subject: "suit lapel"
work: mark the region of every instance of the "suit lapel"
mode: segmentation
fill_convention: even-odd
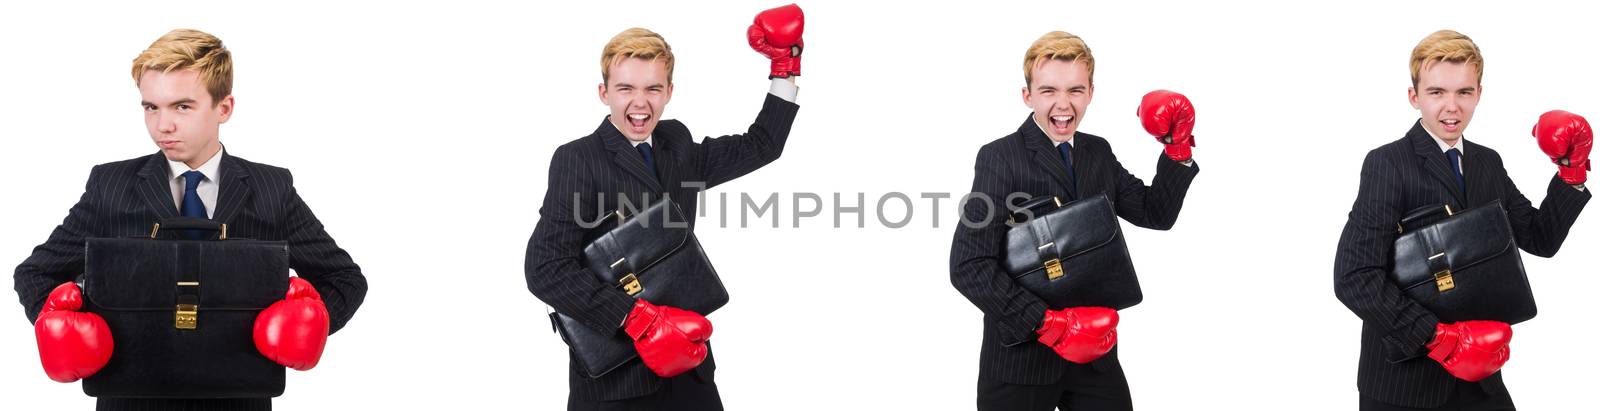
[[[1422,166],[1428,174],[1444,186],[1457,205],[1463,206],[1468,204],[1454,173],[1450,168],[1448,161],[1436,142],[1421,125],[1420,119],[1406,136],[1412,142],[1415,152],[1420,158]]]
[[[613,162],[627,173],[643,183],[652,190],[656,192],[662,192],[662,186],[656,177],[651,175],[637,150],[610,122],[608,116],[595,132],[596,136],[601,139],[606,149],[613,152]],[[657,166],[661,168],[661,162],[658,158]],[[658,143],[662,139],[656,139]]]
[[[1068,201],[1076,199],[1077,193],[1072,190],[1073,182],[1068,179],[1067,171],[1059,150],[1037,125],[1033,122],[1031,114],[1018,129],[1024,141],[1024,145],[1033,152],[1033,161],[1035,165],[1046,172],[1056,184],[1060,192],[1069,193]],[[1074,156],[1075,163],[1077,163],[1078,157]]]
[[[177,217],[177,207],[172,198],[172,191],[169,181],[170,172],[163,154],[158,152],[148,158],[145,165],[138,173],[141,180],[136,190],[149,207],[155,210],[159,218],[166,218]]]
[[[676,130],[672,128],[664,129],[658,126],[654,139],[655,153],[658,181],[665,192],[682,187],[680,183],[679,162],[683,157],[686,147],[678,147],[677,142],[684,141],[693,141],[691,136],[671,134]]]
[[[224,223],[228,223],[250,196],[253,191],[248,182],[249,175],[247,169],[240,163],[244,160],[233,158],[224,151],[219,168],[222,175],[219,184],[219,190],[217,202],[212,220]]]
[[[1472,150],[1464,150],[1462,157],[1465,179],[1467,188],[1466,197],[1468,201],[1467,207],[1473,207],[1487,203],[1495,199],[1495,194],[1492,189],[1494,180],[1493,173],[1487,162],[1482,160],[1484,148],[1463,139],[1461,144],[1465,146],[1471,146]],[[1468,151],[1473,154],[1464,154]]]

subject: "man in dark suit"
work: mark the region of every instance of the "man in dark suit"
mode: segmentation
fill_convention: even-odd
[[[1415,47],[1411,59],[1412,88],[1408,92],[1411,104],[1421,112],[1421,119],[1400,139],[1370,151],[1363,162],[1358,194],[1339,242],[1334,269],[1336,296],[1363,321],[1358,378],[1361,410],[1509,410],[1515,407],[1497,370],[1509,356],[1510,326],[1490,320],[1440,324],[1438,317],[1405,295],[1388,277],[1398,222],[1408,211],[1442,202],[1459,211],[1498,201],[1505,207],[1518,247],[1540,257],[1555,255],[1590,195],[1582,184],[1581,165],[1562,166],[1561,175],[1552,177],[1540,208],[1535,209],[1508,177],[1498,152],[1462,137],[1481,95],[1482,55],[1470,38],[1449,30],[1431,34]]]
[[[156,41],[134,61],[133,77],[139,88],[148,132],[161,151],[154,154],[93,167],[82,197],[63,222],[14,272],[15,287],[30,322],[64,313],[54,310],[67,291],[81,301],[74,279],[85,269],[85,239],[149,235],[155,221],[176,216],[207,218],[227,225],[231,236],[288,242],[290,266],[319,293],[330,317],[329,334],[345,326],[360,305],[367,291],[366,279],[348,254],[339,248],[294,189],[290,173],[285,169],[248,161],[225,152],[218,138],[219,126],[228,120],[233,110],[231,54],[216,37],[195,30],[174,30]],[[99,398],[98,410],[271,409],[269,398],[216,400],[210,399],[173,400]],[[41,336],[41,352],[56,349],[44,359],[47,370],[55,379],[60,361],[73,362],[82,358],[47,358],[73,348],[49,347]],[[100,365],[77,371],[67,381],[92,374]]]
[[[968,200],[963,206],[963,220],[955,232],[950,259],[952,281],[955,287],[985,314],[978,384],[978,408],[982,410],[1115,410],[1132,408],[1128,386],[1114,350],[1116,312],[1102,307],[1049,307],[1041,298],[1020,287],[1003,268],[1007,211],[1000,207],[1018,196],[1058,196],[1066,202],[1103,194],[1111,200],[1118,215],[1136,226],[1168,230],[1176,221],[1189,186],[1200,168],[1191,160],[1193,109],[1180,94],[1160,91],[1147,95],[1139,111],[1146,128],[1166,144],[1166,154],[1159,157],[1154,185],[1147,186],[1117,161],[1106,139],[1076,130],[1093,95],[1093,57],[1083,40],[1065,32],[1052,32],[1037,40],[1025,55],[1023,99],[1034,112],[1011,134],[983,146],[976,161],[973,195],[987,197],[989,201]]]
[[[629,362],[595,379],[587,376],[574,356],[569,373],[571,410],[705,410],[722,409],[713,376],[715,365],[704,338],[635,330],[673,330],[691,324],[709,334],[709,323],[697,313],[632,298],[615,284],[601,282],[581,264],[584,243],[601,229],[591,224],[619,207],[643,207],[665,198],[678,204],[692,229],[697,213],[697,192],[743,176],[779,158],[797,112],[795,78],[799,75],[798,46],[778,45],[779,41],[799,41],[798,24],[790,30],[769,31],[752,26],[751,44],[760,52],[770,43],[782,51],[773,56],[772,88],[755,120],[745,134],[708,138],[697,144],[684,124],[674,120],[659,120],[673,91],[671,80],[674,58],[667,43],[657,34],[639,27],[621,32],[608,43],[603,54],[600,98],[612,111],[591,134],[558,147],[551,159],[548,187],[537,224],[528,244],[525,270],[529,290],[553,308],[592,329],[628,335],[640,353],[640,360]],[[789,17],[798,18],[797,7]]]

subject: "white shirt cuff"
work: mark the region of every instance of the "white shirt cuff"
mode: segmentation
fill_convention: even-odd
[[[773,78],[769,93],[791,103],[795,103],[797,98],[798,88],[795,84],[792,77],[786,78]]]

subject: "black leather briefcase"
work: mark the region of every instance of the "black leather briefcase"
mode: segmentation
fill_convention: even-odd
[[[1119,222],[1108,198],[1102,194],[1062,205],[1058,197],[1038,197],[1020,205],[1012,215],[1006,241],[1006,267],[1015,282],[1045,301],[1051,309],[1088,306],[1108,307],[1121,310],[1135,305],[1142,301],[1142,294]]]
[[[1443,204],[1420,208],[1407,214],[1397,226],[1400,235],[1395,242],[1394,260],[1391,265],[1391,278],[1408,296],[1432,312],[1444,323],[1468,320],[1491,320],[1514,324],[1533,318],[1537,310],[1506,213],[1499,201],[1458,213]]]
[[[284,368],[259,354],[253,343],[253,323],[259,311],[284,298],[289,283],[288,251],[286,242],[226,238],[226,226],[204,219],[180,218],[163,220],[154,227],[149,238],[87,238],[85,268],[81,279],[88,310],[106,319],[114,341],[114,352],[105,368],[84,380],[84,393],[98,397],[151,398],[259,398],[280,396],[284,389]],[[210,240],[168,239],[184,232],[204,232]]]
[[[636,298],[642,298],[654,304],[675,307],[706,315],[726,304],[730,297],[676,204],[663,199],[635,215],[629,215],[625,208],[607,216],[595,230],[607,230],[584,247],[583,256],[585,264],[598,279]],[[620,325],[598,331],[558,312],[551,314],[553,325],[569,347],[585,373],[591,377],[599,377],[638,357],[630,338],[620,330]]]

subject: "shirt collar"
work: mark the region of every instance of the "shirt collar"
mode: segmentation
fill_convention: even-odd
[[[199,171],[205,176],[204,180],[218,181],[220,165],[220,160],[225,150],[219,149],[216,153],[198,168],[194,171]],[[184,162],[168,160],[169,168],[170,172],[169,179],[176,179],[180,178],[184,172],[190,171],[190,169]]]
[[[1036,120],[1033,120],[1035,124],[1046,137],[1055,147],[1059,147],[1063,142],[1056,141],[1050,137],[1050,134],[1042,125],[1038,124]],[[1075,136],[1069,136],[1066,142],[1071,148]]]
[[[1457,144],[1453,147],[1448,144],[1440,138],[1433,134],[1431,131],[1424,127],[1424,131],[1434,140],[1442,152],[1447,152],[1453,148],[1458,150],[1458,152],[1464,155],[1464,146],[1465,137],[1458,139]]]
[[[627,139],[630,144],[634,147],[637,148],[640,144],[649,143],[654,147],[653,140],[653,135],[648,135],[644,140],[640,141],[636,141],[629,139]]]

